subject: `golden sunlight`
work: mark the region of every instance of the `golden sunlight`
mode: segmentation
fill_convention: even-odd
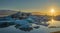
[[[49,24],[51,25],[48,26],[52,26],[56,24],[55,20],[53,19],[52,18],[50,22],[49,20]]]
[[[54,13],[55,10],[53,9],[51,9],[51,13]]]
[[[52,17],[53,15],[54,17],[55,10],[52,8],[50,12]]]
[[[52,19],[51,18],[51,22],[54,22],[56,20]]]
[[[48,23],[52,24],[56,23],[55,22],[54,18],[53,20],[52,18],[50,22]]]

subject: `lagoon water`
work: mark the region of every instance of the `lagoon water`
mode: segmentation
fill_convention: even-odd
[[[41,27],[36,29],[34,28],[30,30],[25,31],[24,29],[19,29],[14,26],[16,25],[10,25],[6,26],[2,25],[0,29],[0,33],[48,33],[58,31],[60,31],[60,28],[48,28],[51,26],[60,26],[60,21],[50,20],[52,21],[47,21],[50,23],[49,27],[44,26],[40,25],[40,26]],[[5,23],[5,25],[6,25],[6,24]]]

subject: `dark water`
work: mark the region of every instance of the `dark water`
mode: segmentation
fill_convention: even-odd
[[[0,22],[0,33],[48,33],[56,31],[60,31],[60,28],[49,28],[45,26],[40,25],[36,27],[33,27],[35,25],[36,26],[35,24],[31,24],[34,25],[32,27],[25,28],[21,27],[21,25],[13,23],[14,22]],[[51,22],[50,26],[55,26],[60,26],[60,21],[54,21],[54,24],[52,25],[52,24]],[[25,27],[27,27],[26,25]],[[50,22],[50,21],[49,20],[49,22]]]

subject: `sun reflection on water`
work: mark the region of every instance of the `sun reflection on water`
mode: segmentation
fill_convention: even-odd
[[[53,19],[52,18],[49,22],[49,26],[60,26],[60,21],[57,21]]]
[[[53,19],[51,19],[51,23],[54,24],[55,20]]]
[[[53,19],[52,18],[49,22],[50,25],[48,26],[52,26],[56,24],[56,21]]]

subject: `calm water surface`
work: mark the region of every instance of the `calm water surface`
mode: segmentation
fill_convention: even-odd
[[[31,29],[26,29],[25,31],[24,29],[20,29],[15,26],[18,26],[18,25],[15,25],[10,23],[6,23],[6,24],[4,22],[5,26],[4,25],[0,25],[0,33],[50,33],[50,32],[54,32],[54,31],[60,31],[60,28],[47,28],[52,26],[60,26],[60,21],[55,21],[55,20],[51,19],[51,21],[48,21],[51,24],[48,27],[40,25],[40,28],[31,28]],[[1,22],[2,23],[2,22]],[[7,25],[6,24],[7,24]]]

